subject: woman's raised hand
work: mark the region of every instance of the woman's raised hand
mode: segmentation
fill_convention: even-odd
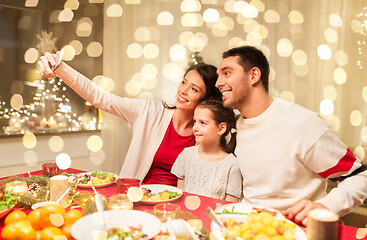
[[[55,60],[56,55],[48,52],[47,52],[44,54],[45,55],[40,57],[40,61],[38,62],[39,66],[39,69],[42,75],[47,78],[55,78],[56,76],[56,74],[54,72],[54,68],[56,64],[56,58]]]

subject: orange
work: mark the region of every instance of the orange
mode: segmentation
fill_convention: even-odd
[[[11,224],[9,224],[4,227],[1,233],[1,239],[6,240],[14,239],[18,239],[18,230],[19,230],[15,224],[13,223]]]
[[[20,221],[19,223],[19,227],[18,231],[19,239],[24,240],[35,240],[36,238],[36,231],[31,225],[26,222]]]
[[[27,214],[24,212],[20,210],[16,210],[7,215],[4,221],[4,224],[7,225],[11,223],[16,222],[18,221],[27,219]]]
[[[51,226],[44,228],[41,232],[40,240],[53,240],[54,236],[64,236],[64,234],[62,230],[58,228],[53,226]]]
[[[42,227],[45,227],[52,226],[52,224],[50,221],[50,215],[53,214],[59,214],[64,215],[65,211],[60,205],[46,205],[40,209],[40,222]]]
[[[35,209],[37,210],[33,210],[29,213],[27,218],[30,222],[32,226],[35,230],[41,230],[42,228],[40,220],[41,219],[40,214],[40,209]]]
[[[64,233],[68,240],[72,240],[74,239],[71,234],[71,228],[72,224],[64,224],[61,228],[61,229]]]
[[[72,224],[83,216],[81,211],[80,211],[76,209],[74,209],[67,211],[64,215],[64,225],[70,224],[70,225]]]

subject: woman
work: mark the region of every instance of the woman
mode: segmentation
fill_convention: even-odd
[[[195,144],[195,140],[192,129],[193,125],[193,118],[194,110],[200,101],[210,97],[221,97],[219,90],[214,86],[217,79],[216,68],[211,65],[202,64],[191,67],[187,70],[182,81],[177,90],[177,98],[174,106],[170,107],[166,104],[158,103],[150,100],[140,99],[132,99],[120,97],[101,89],[87,78],[63,62],[56,66],[55,55],[47,52],[39,61],[40,70],[43,76],[47,78],[59,77],[70,87],[84,99],[103,111],[116,115],[122,118],[133,126],[133,131],[131,143],[120,173],[120,177],[128,177],[137,178],[143,181],[143,183],[156,184],[165,184],[175,186],[177,185],[177,177],[170,172],[173,164],[179,153],[185,148]]]

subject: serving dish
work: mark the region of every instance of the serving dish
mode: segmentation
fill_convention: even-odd
[[[162,192],[167,191],[178,193],[176,197],[165,200],[153,200],[150,198],[147,200],[141,200],[140,203],[151,205],[162,203],[166,203],[175,201],[181,197],[183,192],[179,188],[167,185],[156,184],[153,184],[149,185],[141,185],[141,188],[150,190],[151,193],[157,195]]]
[[[233,219],[238,222],[245,222],[251,212],[255,213],[261,211],[269,212],[273,215],[275,219],[282,220],[289,222],[294,224],[294,223],[287,219],[285,217],[282,213],[274,209],[262,206],[250,204],[238,203],[234,203],[232,204],[228,204],[220,206],[215,209],[216,214],[220,220],[225,221],[229,219]],[[212,222],[211,225],[211,230],[217,240],[225,240],[221,232],[220,227],[216,223]],[[302,228],[295,224],[295,228],[294,238],[297,240],[307,240],[307,236]]]
[[[142,239],[151,239],[158,234],[161,230],[162,224],[160,220],[155,216],[149,213],[141,211],[135,210],[109,210],[104,212],[104,215],[107,229],[116,227],[117,228],[123,228],[129,226],[139,228],[141,227],[141,231],[147,236]],[[78,239],[96,239],[91,235],[95,234],[95,231],[101,231],[105,230],[103,226],[100,222],[98,213],[94,213],[85,216],[78,220],[72,225],[71,230],[71,234],[73,238]]]
[[[85,173],[74,174],[70,176],[69,176],[68,180],[70,184],[76,183],[78,188],[92,188],[92,187],[96,188],[100,188],[109,186],[115,183],[117,178],[119,176],[113,173],[105,172],[87,172]],[[97,184],[92,183],[94,177],[91,176],[94,173],[99,173],[107,175],[113,176],[113,179],[109,180],[105,183],[101,183]],[[83,180],[83,179],[85,175],[92,177],[91,178],[91,180],[86,183],[82,183],[81,180]]]

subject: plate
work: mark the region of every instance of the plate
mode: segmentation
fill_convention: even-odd
[[[220,206],[214,210],[217,213],[221,213],[225,210],[232,211],[238,213],[246,213],[244,214],[217,214],[219,219],[227,219],[231,218],[237,221],[242,222],[246,220],[248,215],[247,214],[251,212],[257,212],[256,208],[257,209],[264,209],[262,210],[273,212],[276,219],[279,219],[291,222],[291,221],[287,219],[277,210],[270,208],[257,205],[248,204],[240,203],[235,203],[231,204],[228,204]],[[211,230],[215,237],[219,240],[225,240],[220,230],[219,226],[215,223],[211,221]],[[307,240],[307,237],[304,231],[296,224],[296,229],[294,237],[297,240]]]
[[[82,188],[93,188],[91,187],[99,188],[106,187],[111,185],[115,183],[117,181],[111,181],[113,182],[109,182],[101,184],[77,184],[77,187]],[[85,173],[74,174],[72,175],[68,178],[69,183],[75,183],[76,178],[80,176],[81,177],[85,175],[85,174],[89,175],[94,172],[87,172]],[[110,174],[114,174],[116,180],[117,178],[118,180],[118,175],[117,175],[113,173],[108,173]],[[103,173],[105,173],[104,171]]]
[[[129,226],[138,227],[140,224],[142,228],[141,231],[148,236],[143,239],[150,239],[157,235],[161,231],[162,223],[158,218],[153,215],[146,212],[135,210],[109,210],[104,212],[105,216],[106,223],[106,227],[110,228],[114,227],[121,228],[124,226]],[[92,230],[103,230],[103,226],[99,222],[99,217],[98,213],[94,213],[83,217],[78,220],[72,225],[71,230],[71,236],[78,240],[84,239],[88,240],[93,239],[92,234]]]
[[[179,193],[180,194],[178,197],[171,199],[158,201],[144,200],[138,201],[141,203],[151,205],[162,203],[172,202],[177,200],[178,199],[182,196],[182,190],[179,189],[179,188],[168,185],[154,184],[150,184],[152,185],[141,185],[141,188],[146,188],[150,190],[154,194],[158,194],[158,193],[166,190]]]
[[[1,211],[0,212],[0,219],[6,216],[9,212],[13,210],[15,206],[15,203],[10,207]]]

